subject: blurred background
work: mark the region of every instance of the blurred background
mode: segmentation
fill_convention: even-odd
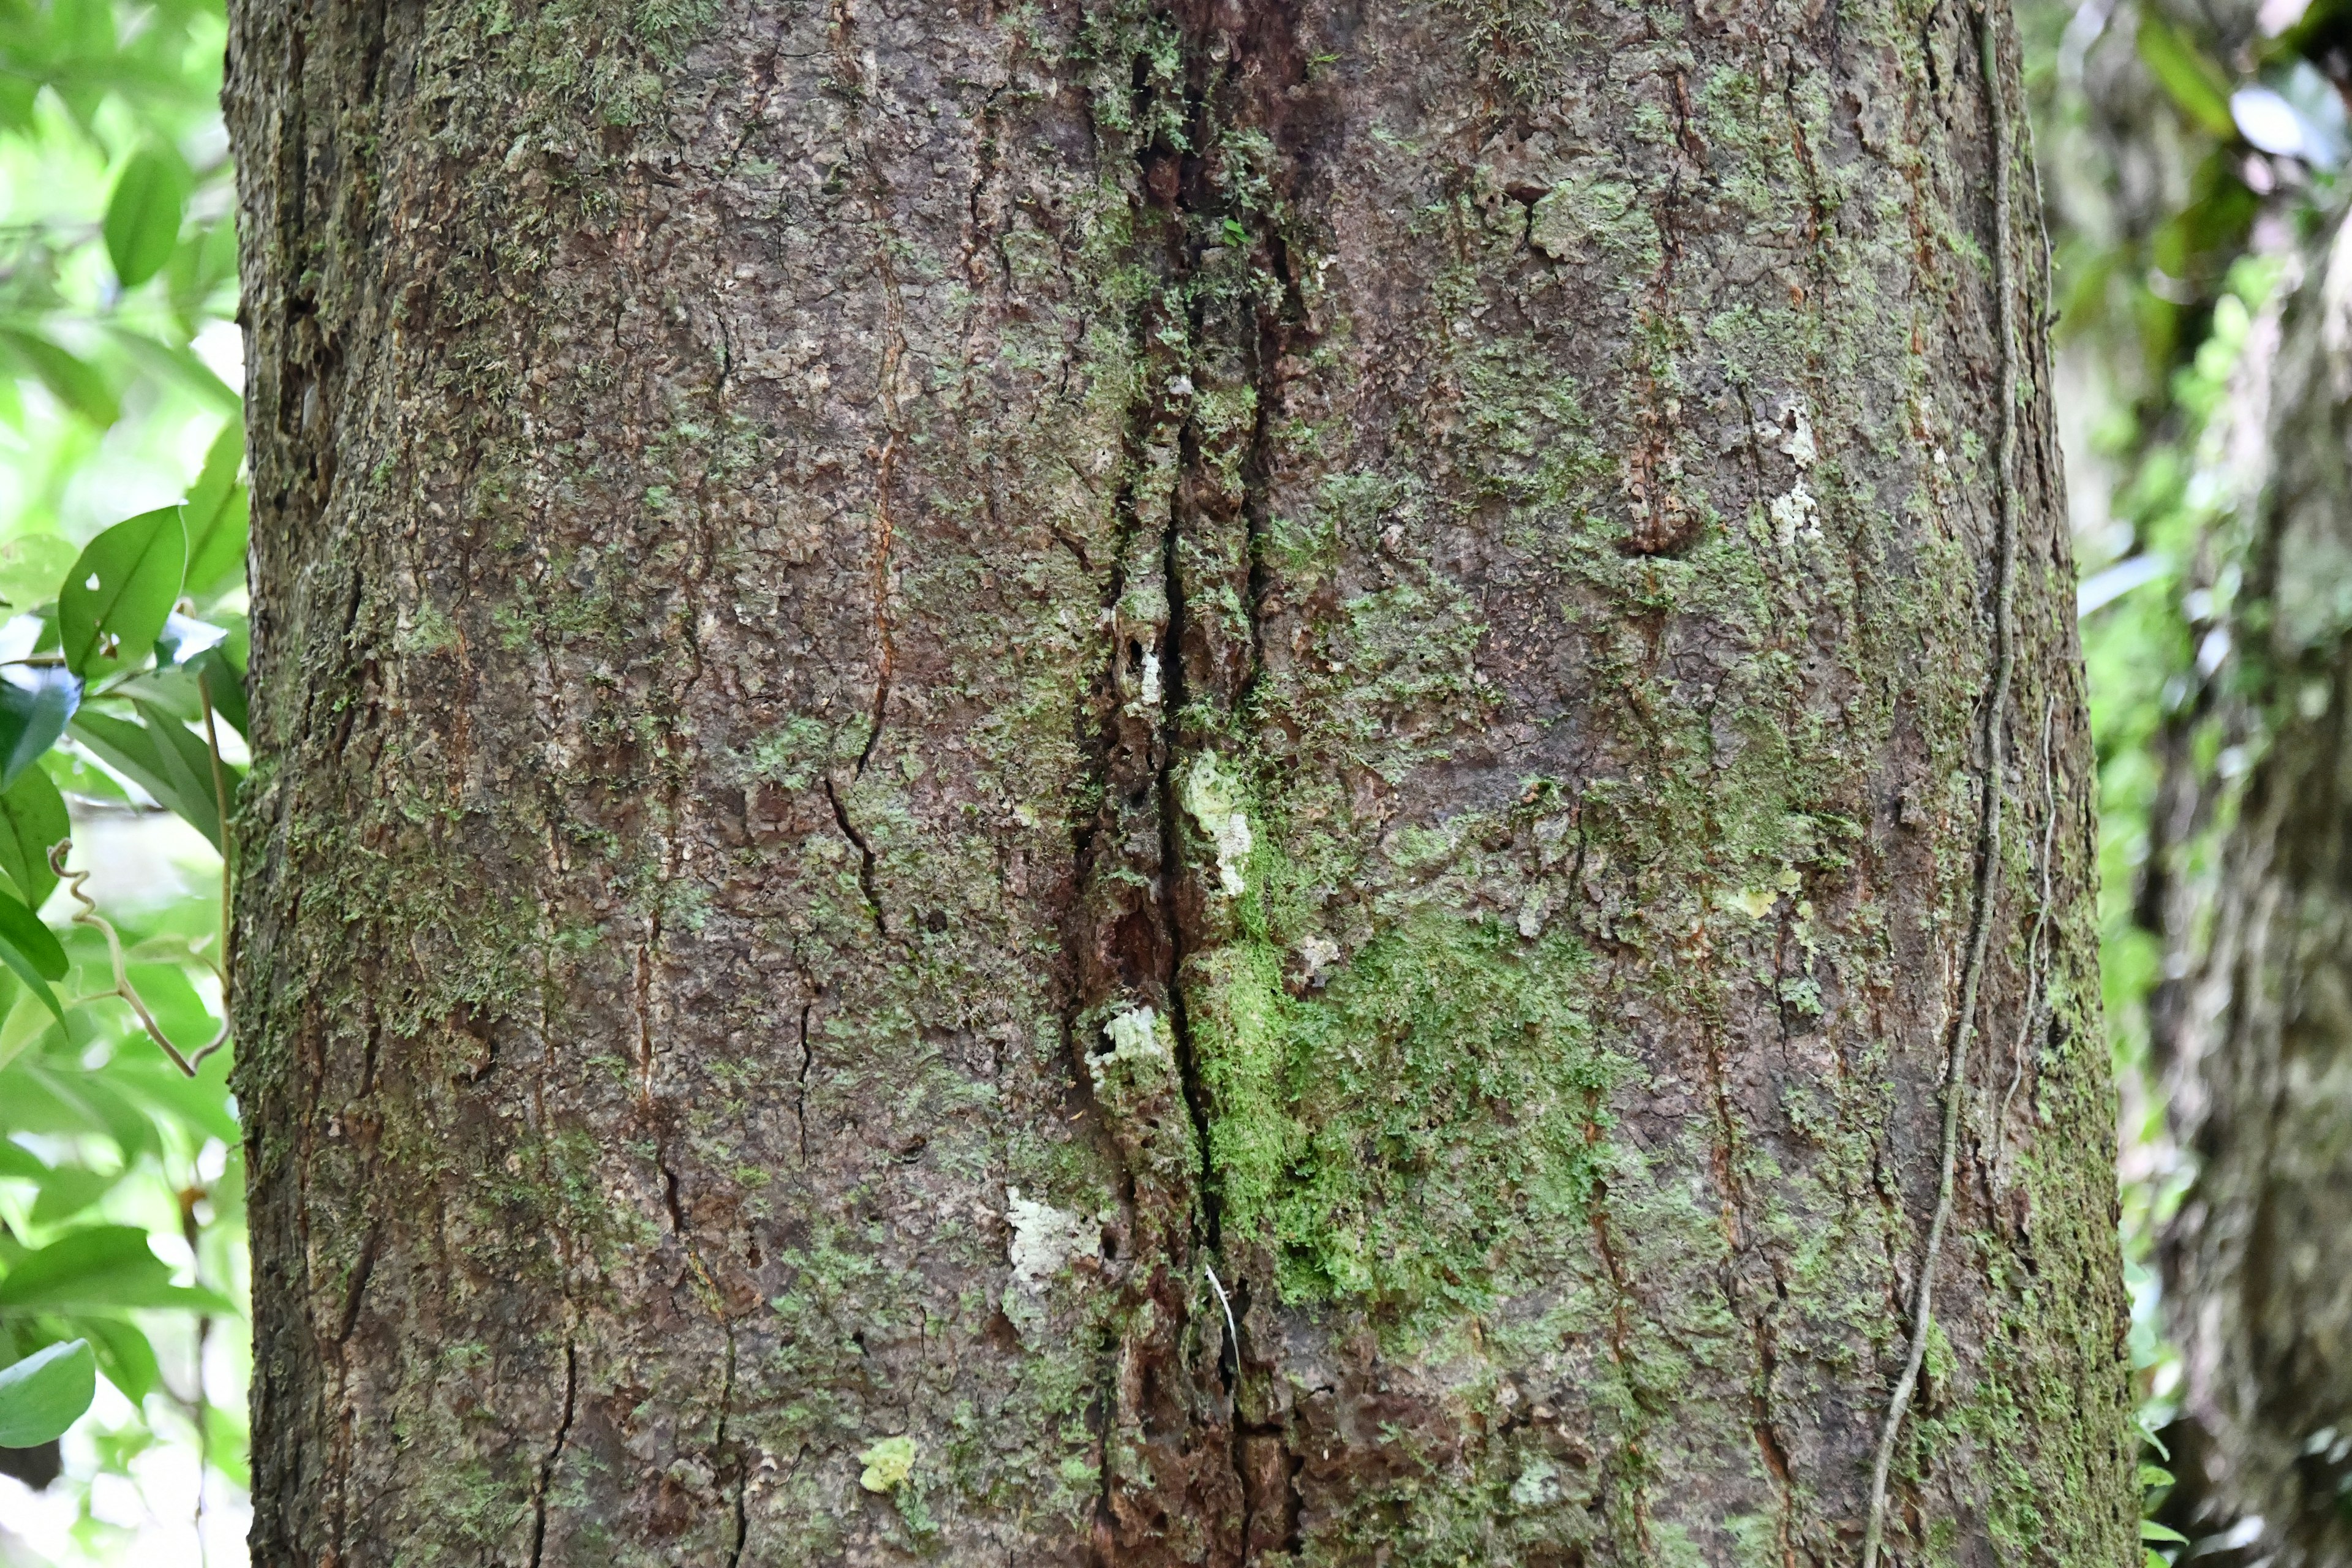
[[[2105,1007],[2120,1089],[2118,1170],[2152,1558],[2217,1565],[2352,1561],[2352,741],[2335,716],[2352,703],[2351,241],[2336,237],[2352,187],[2344,91],[2352,82],[2352,0],[2019,0],[2019,30],[2052,243],[2056,384],[2099,759]],[[215,449],[235,450],[240,379],[230,172],[217,101],[225,28],[216,0],[0,0],[0,600],[37,598],[100,529],[190,493]],[[41,1329],[0,1306],[0,1363],[69,1329],[99,1347],[98,1401],[56,1446],[0,1451],[0,1563],[242,1563],[247,1325],[218,1309],[142,1306],[134,1290]],[[236,1128],[222,1057],[182,1080],[117,1005],[38,1034],[0,1026],[0,1264],[86,1229],[139,1227],[184,1286],[242,1302],[247,1289]],[[121,933],[134,975],[175,1037],[205,1038],[217,1018],[221,860],[206,837],[70,739],[41,761],[71,805],[76,865]],[[67,947],[80,965],[102,962],[94,934],[76,927]],[[209,618],[241,634],[242,595],[229,591]]]

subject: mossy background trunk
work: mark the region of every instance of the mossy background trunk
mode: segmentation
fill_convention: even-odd
[[[2352,1231],[2352,855],[2347,782],[2352,779],[2352,232],[2339,222],[2298,248],[2292,271],[2301,279],[2252,362],[2253,447],[2267,456],[2242,589],[2229,618],[2238,645],[2221,721],[2225,740],[2260,754],[2238,794],[2200,787],[2192,764],[2176,764],[2184,800],[2204,816],[2226,802],[2212,875],[2171,867],[2162,911],[2173,983],[2158,998],[2173,1127],[2196,1172],[2164,1240],[2168,1317],[2184,1359],[2182,1418],[2168,1430],[2181,1482],[2166,1507],[2181,1529],[2223,1538],[2200,1555],[2221,1568],[2269,1560],[2280,1568],[2319,1568],[2352,1561],[2352,1298],[2345,1262]]]
[[[233,7],[229,113],[242,178],[255,504],[257,769],[244,811],[237,1002],[254,1181],[256,1562],[284,1563],[1843,1563],[1853,1559],[1938,1177],[1942,1094],[1973,907],[1999,540],[2000,288],[2039,324],[2047,279],[2023,198],[2000,257],[1979,17],[1958,5],[1253,4],[248,0]],[[1889,1536],[1901,1562],[2132,1563],[2134,1497],[2090,890],[2090,767],[2039,325],[2022,355],[2008,810],[1927,1377],[1896,1449]]]

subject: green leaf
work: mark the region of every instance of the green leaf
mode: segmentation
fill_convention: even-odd
[[[176,154],[164,147],[152,146],[134,153],[118,176],[103,218],[102,232],[110,261],[123,288],[135,288],[155,275],[170,259],[177,241],[192,184],[186,165]]]
[[[59,881],[48,859],[52,848],[71,835],[71,821],[64,799],[46,772],[38,768],[29,768],[0,792],[0,868],[16,885],[31,909],[39,910]]]
[[[10,1139],[0,1137],[0,1177],[37,1180],[47,1175],[49,1168],[37,1156]]]
[[[155,742],[154,752],[173,795],[173,808],[220,849],[225,847],[221,807],[225,801],[233,807],[242,772],[224,763],[215,780],[212,751],[205,741],[170,713],[142,700],[132,703]]]
[[[49,983],[64,979],[68,967],[63,948],[56,937],[30,909],[15,899],[0,893],[0,963],[5,963],[61,1023],[64,1017],[63,1008]]]
[[[215,714],[241,735],[249,736],[249,713],[244,678],[231,661],[225,648],[216,647],[205,650],[189,662],[187,668],[196,675]]]
[[[24,665],[0,668],[0,790],[11,789],[57,742],[79,705],[83,689],[81,679],[58,667]]]
[[[2173,1473],[2160,1467],[2142,1461],[2138,1468],[2138,1484],[2142,1489],[2151,1489],[2172,1486],[2177,1481]]]
[[[108,1174],[79,1166],[62,1166],[52,1172],[42,1183],[30,1216],[35,1225],[48,1226],[71,1217],[96,1202],[116,1184],[120,1174]]]
[[[129,1399],[136,1405],[156,1385],[160,1371],[152,1343],[142,1331],[127,1321],[112,1318],[82,1318],[70,1325],[94,1342],[101,1372]]]
[[[0,1068],[4,1068],[28,1047],[39,1039],[55,1021],[39,996],[28,989],[18,994],[0,1024]]]
[[[107,529],[89,542],[68,573],[58,601],[61,649],[68,668],[87,679],[133,668],[146,659],[181,591],[188,543],[178,507],[145,512]]]
[[[245,429],[241,417],[231,417],[216,437],[182,510],[189,546],[184,591],[202,601],[243,583],[249,521],[249,501],[247,489],[236,478],[245,455]]]
[[[45,336],[23,328],[0,328],[0,346],[26,372],[33,375],[63,405],[102,429],[111,426],[120,416],[120,405],[110,386],[98,370]]]
[[[21,536],[0,546],[0,601],[21,610],[53,599],[78,552],[70,542],[54,532]]]
[[[211,1291],[172,1285],[170,1268],[150,1250],[146,1231],[133,1226],[97,1226],[73,1230],[57,1241],[25,1257],[0,1278],[0,1311],[80,1311],[145,1308],[174,1308],[205,1311],[234,1310],[232,1305]]]
[[[2231,89],[2229,77],[2180,32],[2150,11],[2141,11],[2137,34],[2137,52],[2177,106],[2191,120],[2216,136],[2234,139],[2237,133],[2229,101]]]
[[[2188,1538],[2179,1531],[2152,1520],[2143,1519],[2139,1524],[2139,1536],[2142,1541],[2170,1543],[2188,1543]]]
[[[48,1346],[0,1371],[0,1447],[31,1447],[58,1437],[88,1409],[95,1392],[96,1358],[89,1342],[78,1339]]]
[[[108,765],[124,774],[166,808],[184,814],[154,737],[140,724],[106,714],[88,711],[77,713],[70,726],[71,735]]]

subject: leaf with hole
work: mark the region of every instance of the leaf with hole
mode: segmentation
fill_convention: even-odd
[[[186,164],[173,150],[152,145],[132,154],[118,175],[103,217],[102,233],[109,256],[121,286],[133,289],[157,274],[170,259],[177,242],[192,184]]]
[[[146,512],[111,526],[93,539],[69,570],[58,601],[60,647],[67,667],[86,679],[102,678],[144,664],[180,594],[186,559],[186,536],[177,506]]]
[[[84,687],[80,678],[55,666],[14,665],[0,667],[0,791],[13,787],[58,741],[79,705]]]
[[[95,1394],[96,1357],[89,1342],[78,1339],[48,1346],[0,1371],[0,1447],[32,1447],[56,1439],[87,1410]]]

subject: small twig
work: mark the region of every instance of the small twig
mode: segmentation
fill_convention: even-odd
[[[1994,662],[1985,710],[1986,752],[1975,903],[1957,1020],[1943,1089],[1941,1167],[1937,1201],[1920,1254],[1906,1364],[1890,1398],[1874,1461],[1862,1568],[1876,1568],[1885,1531],[1888,1477],[1902,1424],[1917,1385],[1931,1321],[1935,1267],[1953,1206],[1968,1058],[1990,936],[2000,857],[2002,783],[2006,763],[2005,714],[2014,664],[2014,573],[2016,519],[2016,308],[2010,266],[2012,249],[2011,137],[1998,41],[1998,5],[1983,0],[1979,11],[1982,68],[1991,134],[1994,184],[1994,267],[2000,346],[2000,427],[1996,475],[1999,519],[1995,590]]]
[[[115,983],[113,989],[77,999],[71,1005],[79,1006],[110,998],[121,999],[130,1006],[144,1031],[186,1077],[194,1078],[205,1060],[221,1047],[228,1038],[229,1026],[226,1020],[214,1038],[191,1057],[183,1054],[162,1030],[130,979],[119,935],[110,923],[96,913],[97,905],[82,889],[90,873],[68,869],[63,862],[72,845],[69,838],[52,847],[49,858],[52,868],[66,884],[70,896],[84,908],[73,916],[74,923],[100,930],[107,942]]]

